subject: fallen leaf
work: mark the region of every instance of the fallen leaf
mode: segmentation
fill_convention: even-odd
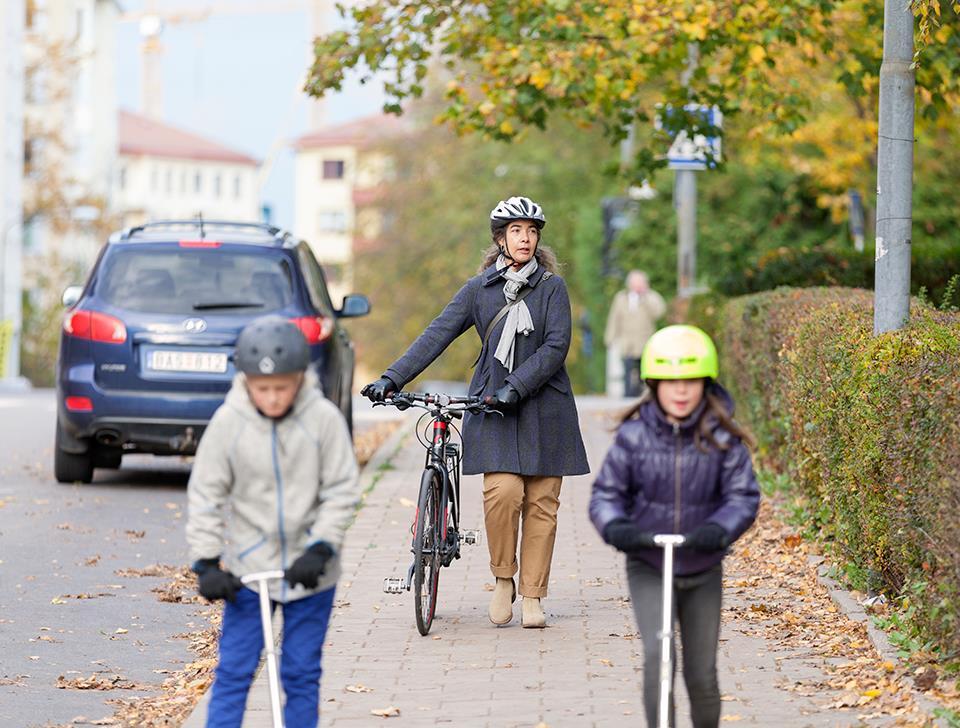
[[[362,684],[358,683],[356,684],[348,685],[345,687],[345,691],[353,693],[366,693],[373,692],[373,689]]]
[[[385,718],[394,717],[400,717],[400,709],[395,706],[390,706],[382,709],[371,709],[370,713],[376,716]]]

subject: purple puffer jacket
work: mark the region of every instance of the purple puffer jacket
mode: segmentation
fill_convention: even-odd
[[[758,511],[760,495],[748,450],[737,438],[715,423],[712,432],[718,442],[731,444],[727,450],[720,450],[705,441],[708,452],[699,451],[694,442],[694,426],[705,404],[705,400],[683,423],[675,425],[669,422],[656,401],[652,400],[643,404],[637,416],[621,425],[593,486],[589,510],[594,526],[602,536],[607,525],[616,518],[630,518],[640,530],[656,533],[687,533],[706,522],[719,523],[727,532],[732,542],[741,536],[754,521]],[[709,553],[680,549],[675,552],[675,574],[687,575],[705,571],[722,560],[725,552]],[[655,568],[662,569],[662,549],[642,549],[636,555]],[[732,399],[722,387],[713,383],[710,391],[725,401],[728,411],[732,411]]]

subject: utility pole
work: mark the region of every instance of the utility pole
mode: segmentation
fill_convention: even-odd
[[[0,388],[24,388],[27,382],[20,377],[20,343],[22,324],[21,296],[22,292],[22,180],[23,176],[24,68],[24,27],[26,12],[24,0],[11,0],[0,4],[0,123]]]
[[[912,183],[914,136],[914,106],[915,74],[912,66],[914,49],[914,25],[910,4],[902,0],[885,0],[883,57],[880,74],[875,272],[874,332],[878,334],[902,327],[909,320],[912,220]]]
[[[696,212],[697,194],[696,170],[690,169],[676,169],[674,203],[677,212],[678,224],[678,255],[677,284],[678,296],[684,298],[692,296],[696,286],[696,262],[697,228]],[[689,88],[690,79],[699,62],[699,45],[692,42],[688,47],[687,66],[681,77],[684,88]]]

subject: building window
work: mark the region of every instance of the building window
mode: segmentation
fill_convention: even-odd
[[[120,190],[125,190],[127,183],[127,169],[124,165],[119,170],[118,181],[118,185]]]
[[[151,165],[150,183],[150,187],[151,191],[156,191],[158,188],[158,178],[159,174],[158,169],[156,165]]]
[[[318,228],[320,232],[329,233],[342,233],[347,231],[347,222],[346,213],[342,211],[321,211],[318,217]]]
[[[221,195],[221,174],[216,174],[213,179],[213,193],[218,199]]]
[[[180,194],[185,196],[187,185],[187,173],[185,169],[181,171],[180,178]]]
[[[195,172],[194,179],[194,192],[198,194],[202,192],[202,175],[199,170]]]
[[[241,197],[242,189],[242,178],[240,174],[237,174],[234,179],[234,196],[237,200]]]
[[[168,168],[165,175],[165,190],[167,194],[172,194],[173,190],[173,172],[172,168]]]
[[[343,179],[345,171],[345,162],[342,160],[323,160],[322,165],[322,179],[326,180]]]

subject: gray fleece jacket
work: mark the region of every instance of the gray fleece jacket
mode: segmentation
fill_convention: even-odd
[[[359,498],[358,471],[348,427],[340,411],[318,390],[316,374],[309,369],[289,415],[277,422],[260,414],[249,398],[243,373],[237,375],[223,405],[216,411],[199,444],[188,487],[188,514],[186,533],[191,561],[220,557],[225,568],[239,576],[264,570],[285,569],[311,545],[324,540],[337,552],[315,590],[307,590],[301,585],[291,588],[285,581],[271,586],[271,598],[285,603],[334,587],[340,573],[339,552]]]

